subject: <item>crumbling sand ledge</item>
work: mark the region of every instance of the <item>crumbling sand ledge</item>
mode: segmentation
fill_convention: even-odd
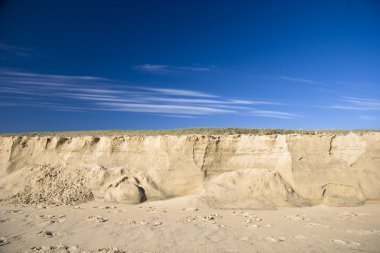
[[[79,170],[85,176],[85,184],[97,197],[121,203],[136,203],[188,195],[197,195],[199,203],[209,204],[214,207],[257,208],[275,208],[281,206],[304,206],[322,203],[335,206],[359,205],[369,201],[380,201],[380,132],[366,132],[362,133],[305,135],[301,134],[277,135],[181,135],[135,136],[91,136],[69,137],[45,136],[0,136],[0,198],[6,198],[23,190],[32,172],[39,166],[63,167],[67,170]]]

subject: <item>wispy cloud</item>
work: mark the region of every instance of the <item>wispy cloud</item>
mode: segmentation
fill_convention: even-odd
[[[311,84],[315,85],[322,84],[322,82],[317,81],[313,80],[300,78],[296,77],[282,76],[280,76],[280,80],[281,79],[288,81],[300,83]]]
[[[234,100],[230,100],[229,103],[234,104],[251,105],[284,105],[283,103],[270,101],[264,101],[254,100],[256,101],[250,100],[246,100],[232,99]]]
[[[367,121],[377,121],[378,119],[378,118],[373,116],[363,115],[364,116],[360,116],[359,119]]]
[[[148,113],[164,116],[181,117],[188,118],[207,115],[219,115],[223,114],[240,115],[247,115],[262,117],[269,117],[281,119],[291,119],[298,116],[288,112],[267,109],[266,106],[276,106],[281,104],[274,101],[237,99],[223,97],[198,90],[133,86],[116,80],[93,76],[79,76],[61,75],[41,74],[0,69],[0,97],[2,101],[1,106],[34,106],[52,110],[83,111],[94,110]]]
[[[197,116],[189,115],[179,115],[163,114],[159,114],[159,116],[167,117],[182,118],[193,119],[198,118]]]
[[[4,52],[12,54],[17,56],[24,57],[29,56],[30,54],[29,50],[25,48],[13,46],[8,44],[0,43],[0,52]]]
[[[380,110],[380,100],[366,98],[348,97],[343,97],[340,103],[338,104],[333,105],[329,106],[330,108],[346,110],[370,111],[375,111]]]
[[[210,71],[212,67],[208,67],[190,66],[175,66],[167,65],[147,64],[142,64],[144,65],[135,66],[134,69],[146,72],[154,73],[159,74],[163,74],[188,72],[201,72]]]
[[[265,117],[275,118],[282,119],[292,119],[300,117],[300,115],[291,113],[278,111],[264,110],[252,110],[251,113],[256,116]]]
[[[232,110],[227,110],[209,107],[201,106],[192,106],[182,105],[172,104],[174,105],[166,104],[154,104],[132,103],[99,103],[100,105],[109,106],[111,110],[137,112],[163,113],[185,114],[202,115],[210,114],[231,113],[237,112]]]
[[[30,72],[15,71],[4,69],[0,69],[0,72],[3,76],[3,78],[19,78],[16,80],[14,79],[13,81],[17,81],[18,83],[33,84],[37,83],[41,85],[50,85],[48,86],[57,85],[66,85],[69,83],[80,81],[112,81],[109,79],[93,76],[76,76],[60,75],[46,74],[28,73]]]
[[[177,96],[196,97],[206,97],[210,98],[213,97],[217,97],[217,96],[210,94],[209,94],[202,92],[189,90],[175,89],[157,88],[141,88],[141,89],[149,91],[151,91],[159,93],[166,95]]]

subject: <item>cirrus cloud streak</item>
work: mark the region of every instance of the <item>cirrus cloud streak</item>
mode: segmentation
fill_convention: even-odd
[[[84,111],[97,110],[142,113],[149,113],[167,117],[168,116],[188,118],[205,115],[247,115],[259,117],[268,117],[280,119],[292,119],[301,116],[293,113],[276,110],[271,110],[264,107],[271,106],[278,106],[283,104],[274,101],[228,98],[218,95],[196,90],[131,85],[122,81],[93,76],[77,76],[42,74],[0,69],[0,97],[2,101],[2,107],[7,106],[31,106],[53,110],[63,110]]]

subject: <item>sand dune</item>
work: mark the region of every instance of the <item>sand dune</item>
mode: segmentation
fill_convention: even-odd
[[[300,134],[263,136],[257,135],[104,136],[64,137],[44,136],[40,137],[22,136],[0,137],[0,189],[2,220],[0,224],[0,252],[140,252],[276,252],[300,250],[311,251],[347,252],[353,249],[375,252],[380,248],[379,204],[380,194],[380,132],[364,133],[305,135]]]
[[[306,206],[310,204],[307,201],[301,198],[283,179],[278,172],[266,169],[247,169],[230,172],[226,172],[212,179],[207,185],[205,191],[202,196],[202,200],[207,204],[216,208],[240,208],[273,209],[280,206]]]
[[[79,191],[88,188],[98,197],[121,203],[139,203],[146,200],[156,200],[193,194],[207,197],[212,191],[212,198],[216,201],[219,190],[220,197],[233,199],[246,203],[245,208],[265,208],[265,203],[257,203],[258,199],[271,199],[271,207],[291,205],[310,205],[324,203],[330,205],[358,205],[366,202],[380,199],[380,144],[380,133],[373,133],[338,135],[273,135],[269,136],[247,135],[209,136],[196,135],[180,136],[165,136],[71,137],[0,137],[0,184],[2,197],[22,192],[29,180],[38,180],[36,173],[47,177],[46,171],[55,172],[54,179],[44,185],[56,182],[59,186],[64,183],[83,186]],[[66,178],[72,178],[69,183]]]

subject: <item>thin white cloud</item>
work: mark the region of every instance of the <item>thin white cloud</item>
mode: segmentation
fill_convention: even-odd
[[[149,91],[151,91],[159,93],[166,95],[180,96],[193,97],[202,97],[213,98],[217,97],[217,96],[210,94],[209,94],[202,92],[189,90],[177,89],[159,88],[144,88],[142,87],[141,89]]]
[[[149,64],[146,64],[138,66],[135,67],[136,69],[150,72],[161,72],[166,70],[167,68],[167,66],[165,65],[157,65]]]
[[[21,50],[26,51],[26,49],[24,48],[13,46],[8,44],[0,43],[0,50],[6,51],[15,50]]]
[[[376,121],[379,119],[377,117],[371,116],[363,115],[359,117],[359,119],[367,121]]]
[[[194,117],[198,115],[216,115],[220,114],[260,116],[286,119],[293,118],[294,114],[269,110],[264,110],[266,106],[275,106],[281,104],[273,101],[238,99],[231,99],[196,90],[168,88],[159,88],[135,86],[131,86],[119,81],[93,76],[78,76],[62,75],[40,74],[0,69],[0,94],[4,104],[15,106],[34,106],[54,110],[86,111],[91,110],[122,111],[129,112],[152,113],[158,115],[176,117]],[[251,106],[264,107],[260,110]]]
[[[36,96],[41,95],[37,92],[31,91],[30,89],[9,87],[0,87],[0,93],[18,94],[28,95],[32,96]]]
[[[234,100],[230,100],[229,103],[234,104],[251,105],[283,105],[283,103],[276,102],[264,101],[258,101],[246,100],[232,99]]]
[[[188,66],[175,66],[167,65],[147,64],[142,64],[144,65],[135,66],[134,69],[146,72],[154,73],[159,74],[171,73],[192,72],[201,72],[210,71],[212,67],[208,67]]]
[[[212,99],[208,99],[188,98],[181,98],[161,97],[148,97],[145,99],[153,101],[169,102],[180,103],[189,103],[210,104],[225,105],[223,104],[230,105],[279,105],[280,103],[265,101],[258,101],[238,100],[225,100],[227,101]]]
[[[313,80],[300,78],[294,77],[284,76],[280,76],[281,79],[293,82],[304,83],[308,84],[312,84],[316,85],[317,84],[321,84],[321,82]]]
[[[183,66],[179,66],[177,67],[172,67],[175,69],[186,71],[209,71],[212,69],[208,67],[199,67]]]
[[[15,46],[3,43],[0,43],[0,51],[5,52],[18,56],[22,57],[26,57],[30,55],[30,51],[25,48]]]
[[[346,102],[362,107],[371,109],[376,110],[380,109],[380,100],[371,99],[365,98],[347,97],[345,99]]]
[[[118,111],[141,112],[157,113],[178,114],[203,115],[208,114],[234,113],[237,111],[219,109],[210,107],[196,106],[173,105],[161,104],[147,104],[125,103],[97,103],[100,105],[106,106],[110,109]]]
[[[348,97],[343,97],[341,101],[341,103],[329,106],[330,108],[337,109],[348,110],[367,111],[375,111],[380,110],[380,100],[366,98]]]
[[[52,103],[40,101],[26,101],[26,102],[21,104],[19,103],[12,103],[8,105],[10,106],[14,106],[33,107],[37,107],[51,110],[58,111],[67,111],[78,112],[82,112],[85,110],[82,108],[77,106],[73,106],[57,103]]]
[[[16,71],[4,69],[0,69],[0,73],[5,77],[17,77],[20,81],[24,80],[26,81],[28,80],[36,82],[39,81],[43,84],[49,83],[49,81],[52,83],[57,82],[59,83],[64,81],[65,83],[69,82],[78,81],[90,81],[94,80],[99,81],[112,81],[109,79],[100,77],[92,76],[85,76],[65,75],[43,74],[39,74],[26,72]]]
[[[333,106],[329,106],[329,108],[337,109],[348,110],[368,110],[365,108],[358,107],[347,105],[331,105]]]
[[[167,117],[182,118],[186,118],[191,119],[198,118],[197,116],[189,115],[181,115],[165,114],[159,114],[159,116]]]
[[[251,113],[256,116],[262,117],[266,117],[282,119],[293,119],[299,117],[300,115],[290,113],[286,112],[279,111],[265,110],[252,110],[252,112]]]

